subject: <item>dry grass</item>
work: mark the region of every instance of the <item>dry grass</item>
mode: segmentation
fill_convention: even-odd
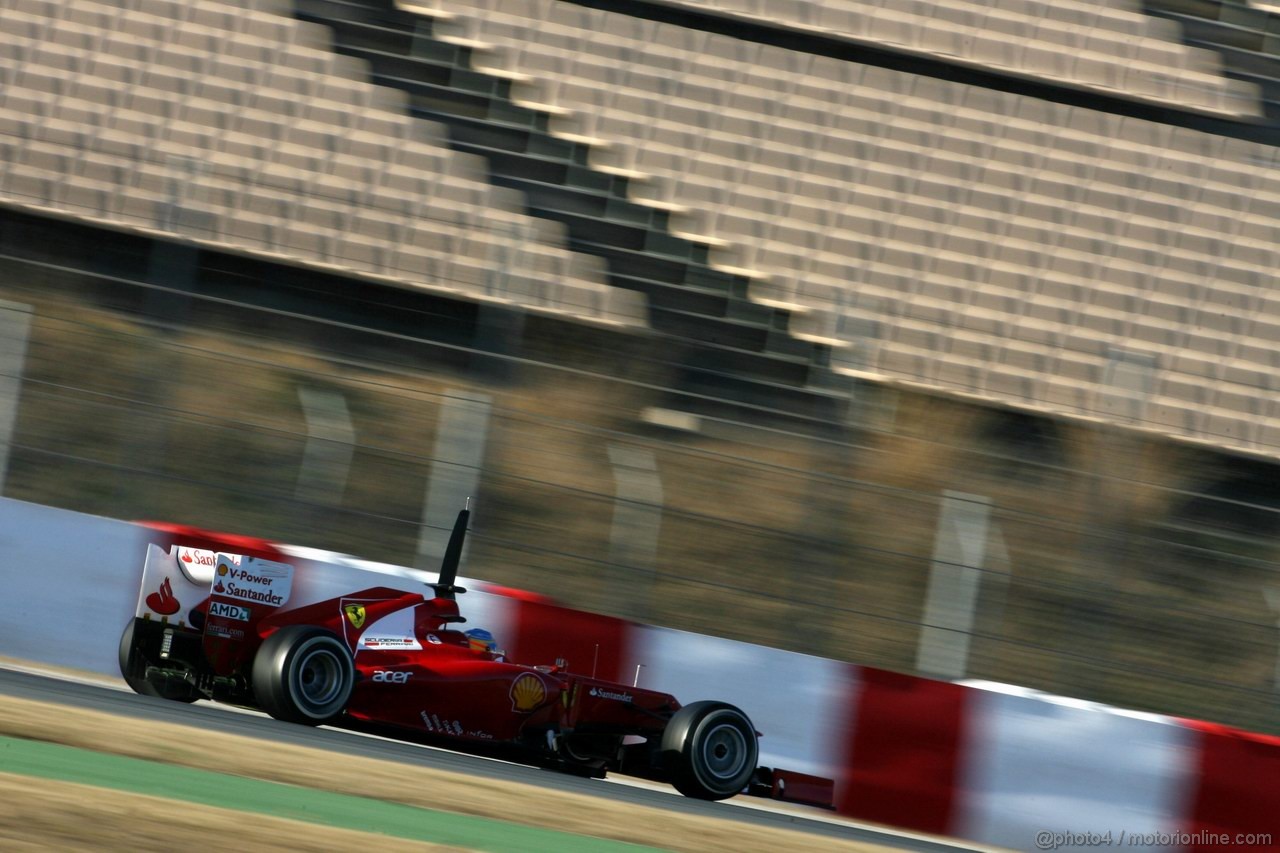
[[[329,853],[334,850],[376,850],[391,853],[428,853],[464,849],[418,842],[261,815],[246,820],[239,812],[186,802],[176,809],[171,802],[155,797],[71,783],[0,773],[0,848],[9,851],[152,851],[166,853],[197,839],[200,850],[217,851],[289,850],[298,853]]]
[[[0,696],[0,734],[64,744],[71,746],[219,772],[237,766],[239,775],[432,809],[441,808],[440,791],[448,790],[450,811],[676,850],[733,853],[750,849],[868,853],[889,850],[881,846],[828,839],[799,832],[757,827],[719,819],[674,813],[595,797],[355,756],[344,756],[339,760],[330,752],[170,724],[137,720],[99,712]],[[23,811],[1,810],[0,839],[16,831],[11,822]],[[64,813],[81,805],[54,790],[55,802]],[[332,846],[327,849],[382,849],[380,840],[377,848]],[[49,837],[50,846],[61,846],[59,837]]]

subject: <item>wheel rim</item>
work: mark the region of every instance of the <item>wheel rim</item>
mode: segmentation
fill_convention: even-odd
[[[718,781],[728,781],[736,779],[746,767],[749,761],[749,750],[745,735],[739,727],[729,722],[725,722],[716,725],[708,731],[703,741],[701,752],[702,763],[709,775]]]
[[[311,710],[318,711],[342,698],[346,677],[344,663],[334,651],[324,648],[315,648],[304,651],[299,657],[293,671],[294,695]]]

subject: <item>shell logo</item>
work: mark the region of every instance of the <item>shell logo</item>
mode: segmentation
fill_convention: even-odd
[[[544,702],[546,698],[546,689],[541,679],[531,673],[523,673],[513,681],[510,691],[514,711],[522,713],[529,713]]]

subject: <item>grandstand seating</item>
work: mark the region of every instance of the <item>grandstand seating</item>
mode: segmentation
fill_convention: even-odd
[[[600,321],[642,323],[642,308],[633,296],[607,286],[597,259],[563,249],[563,228],[522,214],[519,196],[488,184],[477,161],[445,148],[438,129],[405,114],[403,93],[372,86],[363,65],[329,51],[328,31],[278,14],[277,4],[234,5],[145,0],[114,4],[87,0],[0,0],[0,86],[0,199],[7,203],[376,278]]]
[[[8,203],[377,278],[608,320],[636,318],[627,290],[647,296],[651,321],[689,367],[683,391],[741,395],[806,416],[831,414],[828,373],[918,385],[1061,414],[1108,419],[1271,455],[1280,450],[1280,412],[1274,399],[1280,307],[1271,295],[1280,197],[1273,147],[550,0],[454,0],[448,10],[376,0],[297,0],[299,16],[335,27],[334,33],[278,16],[286,4],[257,0],[246,7],[172,0],[0,0],[5,19],[0,55],[0,197]],[[1067,3],[1045,19],[1127,36],[1165,35],[1125,13]],[[1220,87],[1214,107],[1194,73],[1157,95],[1173,105],[1231,113],[1240,90]],[[910,13],[942,19],[976,10],[920,3]],[[791,25],[773,0],[741,9]],[[1006,0],[984,20],[1030,13]],[[1159,61],[1198,74],[1185,52]]]
[[[951,0],[669,0],[676,6],[830,36],[851,38],[914,53],[1161,103],[1235,116],[1259,113],[1254,87],[1222,76],[1216,54],[1180,43],[1178,27],[1147,16],[1134,4],[1111,0],[1002,0],[984,3]]]
[[[549,114],[536,105],[511,103],[509,89],[520,83],[509,75],[476,72],[466,40],[434,38],[434,20],[398,9],[387,0],[298,0],[298,15],[333,28],[335,49],[368,62],[377,83],[405,88],[413,114],[445,125],[454,149],[485,156],[493,183],[520,190],[530,211],[566,226],[574,250],[595,253],[607,262],[609,283],[646,294],[653,333],[666,339],[663,347],[680,366],[673,380],[676,397],[663,404],[701,414],[786,424],[790,428],[829,432],[846,397],[840,379],[821,367],[827,348],[788,334],[789,312],[745,299],[746,278],[707,266],[708,242],[670,233],[669,220],[675,210],[658,202],[639,204],[627,198],[631,174],[625,169],[588,168],[584,165],[599,140],[564,132],[548,134]]]
[[[552,127],[577,138],[600,139],[590,162],[653,180],[631,180],[632,195],[686,212],[684,230],[704,236],[714,262],[750,278],[755,301],[800,313],[809,338],[838,349],[837,365],[854,374],[894,379],[1077,416],[1139,420],[1135,425],[1273,454],[1280,448],[1280,416],[1273,391],[1280,354],[1280,305],[1268,292],[1274,276],[1280,192],[1272,147],[762,45],[552,0],[456,0],[442,25],[483,58],[479,64],[516,80],[515,94],[552,112]],[[1115,377],[1146,373],[1132,383]]]
[[[1196,48],[1215,51],[1221,58],[1224,74],[1256,86],[1262,100],[1265,115],[1272,120],[1280,119],[1280,15],[1276,15],[1275,6],[1250,6],[1230,0],[1146,0],[1143,5],[1149,14],[1176,24],[1185,43]]]

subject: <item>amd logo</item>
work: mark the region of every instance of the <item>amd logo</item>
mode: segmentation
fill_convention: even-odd
[[[385,683],[404,684],[412,677],[412,672],[401,671],[375,670],[371,681],[379,683]]]
[[[242,621],[249,621],[251,617],[249,608],[216,601],[211,601],[209,607],[209,615],[212,617],[219,617],[239,620]]]

